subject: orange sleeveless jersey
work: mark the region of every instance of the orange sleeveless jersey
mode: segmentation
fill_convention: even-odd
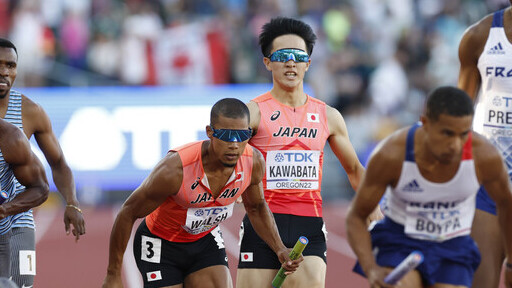
[[[242,155],[239,159],[231,176],[217,198],[214,199],[209,188],[208,180],[203,169],[201,154],[201,148],[203,141],[188,144],[171,151],[177,151],[183,164],[183,181],[177,194],[169,197],[154,211],[146,217],[146,223],[151,233],[169,241],[180,242],[193,242],[203,237],[215,228],[218,224],[231,216],[235,201],[250,184],[253,164],[253,151],[251,146],[247,145]]]
[[[265,197],[272,212],[277,213],[318,217],[322,217],[322,200],[320,192],[321,188],[323,157],[323,150],[329,134],[326,112],[326,104],[308,95],[306,103],[302,106],[293,108],[282,104],[277,101],[268,92],[252,100],[258,104],[261,115],[259,126],[256,133],[249,143],[262,152],[266,161],[266,173],[263,180]]]

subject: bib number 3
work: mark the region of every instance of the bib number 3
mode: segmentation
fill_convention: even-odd
[[[141,260],[153,263],[160,263],[161,253],[161,239],[144,236],[142,236],[141,243]]]

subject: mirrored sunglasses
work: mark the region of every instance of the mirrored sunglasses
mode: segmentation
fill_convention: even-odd
[[[286,49],[281,49],[276,51],[268,56],[269,60],[273,62],[287,62],[291,60],[295,62],[308,62],[309,60],[309,56],[305,51],[298,49],[292,49],[288,48]]]
[[[210,126],[213,131],[213,137],[226,142],[243,142],[251,138],[252,134],[252,129],[250,128],[246,130],[224,129],[218,129],[212,128],[214,127],[210,125]]]

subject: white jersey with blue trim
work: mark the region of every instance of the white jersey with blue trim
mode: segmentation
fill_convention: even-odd
[[[501,10],[494,13],[493,20],[489,35],[483,51],[478,60],[478,67],[482,81],[480,94],[475,114],[474,129],[486,137],[495,146],[502,152],[508,169],[509,175],[512,175],[512,45],[507,37],[503,26],[504,10]]]
[[[23,131],[22,114],[22,96],[18,91],[11,90],[9,97],[9,101],[7,111],[4,120],[18,127]],[[35,226],[33,217],[33,213],[32,209],[12,216],[12,227],[19,227],[34,228]],[[17,179],[15,179],[15,186],[16,184],[15,195],[16,195],[25,191],[25,187],[19,183]]]
[[[406,157],[401,170],[401,174],[396,187],[388,187],[384,199],[386,200],[381,205],[383,213],[392,220],[404,226],[405,234],[412,238],[440,242],[457,237],[470,234],[471,226],[475,210],[475,201],[477,192],[480,186],[476,175],[474,163],[472,158],[471,135],[463,150],[463,155],[458,170],[452,179],[443,183],[431,182],[423,177],[415,161],[414,148],[414,135],[417,128],[422,125],[416,124],[408,131],[406,149]]]

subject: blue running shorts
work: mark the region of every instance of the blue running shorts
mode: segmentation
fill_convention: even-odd
[[[491,198],[483,186],[481,186],[477,194],[476,203],[476,208],[492,214],[496,216],[497,215],[496,208],[496,203]]]
[[[480,262],[480,253],[473,239],[469,236],[461,236],[442,242],[437,242],[414,239],[405,235],[403,226],[386,217],[375,225],[371,231],[372,244],[374,251],[377,250],[376,258],[378,265],[386,267],[395,267],[413,251],[418,250],[424,254],[424,261],[416,269],[420,274],[425,285],[432,285],[436,283],[442,283],[454,285],[463,285],[467,287],[471,286],[473,275]],[[357,262],[353,272],[366,276]]]

